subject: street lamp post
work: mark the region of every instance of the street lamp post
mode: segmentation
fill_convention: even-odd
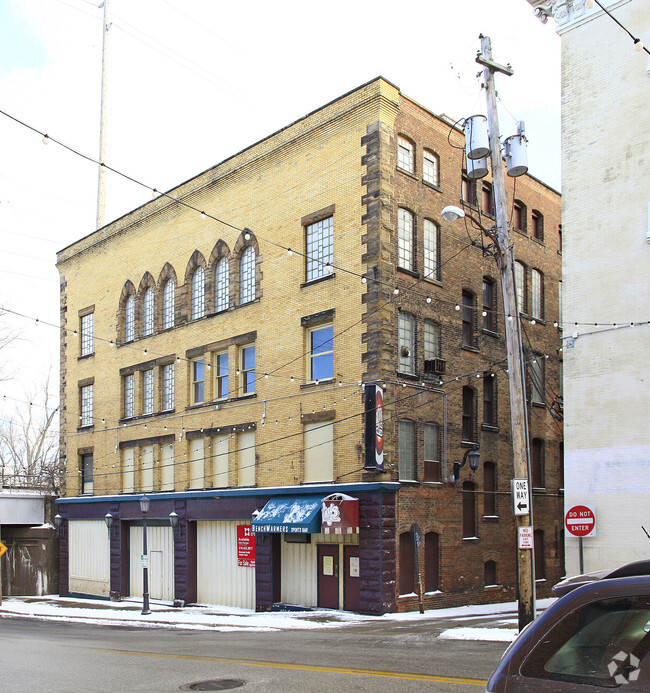
[[[149,605],[148,565],[147,538],[147,515],[150,503],[150,499],[145,495],[140,498],[140,506],[143,518],[143,552],[142,556],[143,576],[143,605],[141,614],[148,615],[151,613]]]

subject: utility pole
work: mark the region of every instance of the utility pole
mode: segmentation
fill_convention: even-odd
[[[497,64],[492,59],[491,43],[489,37],[481,36],[481,51],[475,60],[483,66],[487,105],[487,115],[497,226],[498,263],[500,272],[503,298],[510,403],[512,443],[515,479],[528,479],[528,489],[531,489],[530,480],[527,427],[527,412],[524,382],[524,368],[522,355],[519,316],[514,279],[514,261],[509,232],[505,180],[501,150],[494,78],[495,71],[511,76],[513,72],[510,68]],[[518,624],[520,630],[535,618],[535,587],[533,549],[519,549],[519,528],[532,526],[532,503],[529,515],[516,516],[517,539],[518,595]]]
[[[103,5],[102,36],[102,66],[101,89],[99,147],[99,159],[98,182],[97,203],[96,224],[97,228],[101,228],[104,224],[105,210],[105,178],[106,170],[104,166],[105,154],[105,127],[107,104],[107,78],[106,63],[107,37],[110,25],[107,21],[107,12],[108,0],[104,0]]]

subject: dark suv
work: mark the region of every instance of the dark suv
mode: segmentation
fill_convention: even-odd
[[[487,693],[595,693],[619,689],[625,693],[650,692],[650,561],[641,561],[610,572],[579,576],[558,584],[554,591],[563,595],[552,606],[523,630],[505,652],[487,684]]]

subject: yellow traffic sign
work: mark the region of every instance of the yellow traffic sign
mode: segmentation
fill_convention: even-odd
[[[0,558],[7,550],[7,546],[0,542]]]

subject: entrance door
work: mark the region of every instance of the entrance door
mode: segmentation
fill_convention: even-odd
[[[359,572],[359,546],[344,546],[344,609],[347,611],[359,611],[359,585],[360,581]]]
[[[318,606],[324,608],[339,609],[339,588],[338,565],[339,545],[318,545],[317,550],[318,572]]]

